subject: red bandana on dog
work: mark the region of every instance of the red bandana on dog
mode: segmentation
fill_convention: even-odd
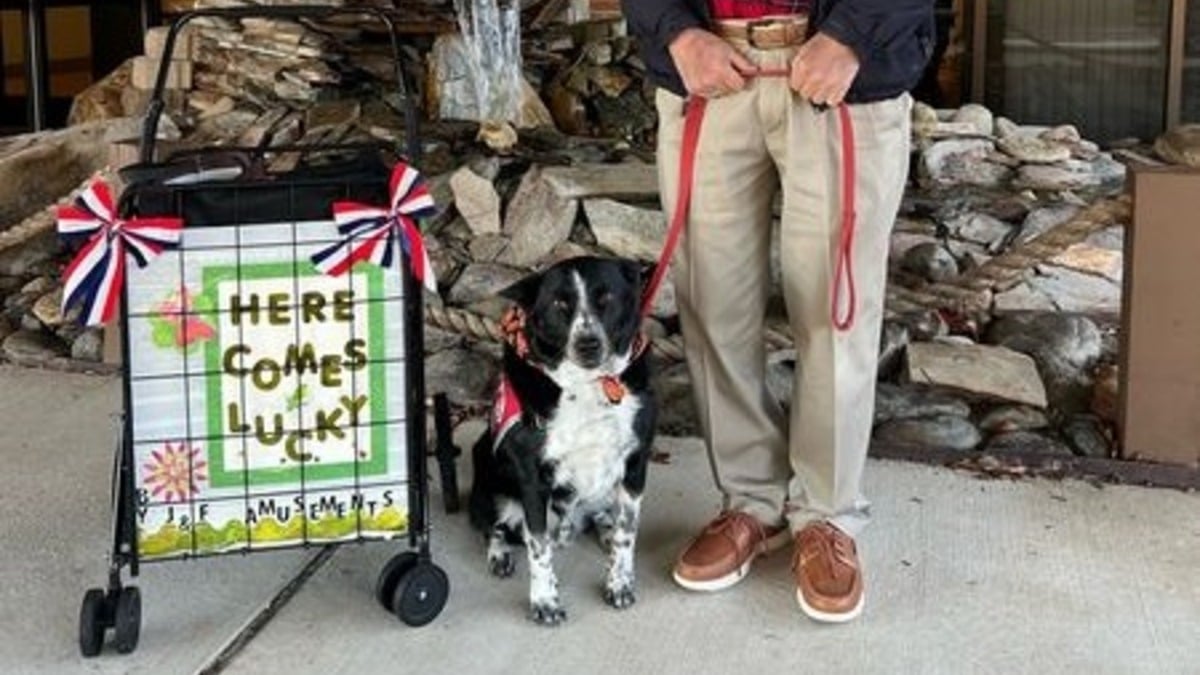
[[[506,376],[502,375],[497,387],[492,409],[490,421],[493,439],[493,450],[498,449],[504,437],[520,419],[522,414],[522,405]]]

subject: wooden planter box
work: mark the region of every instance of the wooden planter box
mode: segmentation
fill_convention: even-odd
[[[1131,228],[1126,232],[1119,428],[1123,457],[1193,466],[1200,465],[1200,171],[1173,167],[1169,168],[1134,168],[1131,173],[1134,208]]]

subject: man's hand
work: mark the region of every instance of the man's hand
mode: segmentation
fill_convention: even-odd
[[[722,96],[742,89],[745,85],[745,79],[741,73],[750,73],[756,70],[755,65],[723,39],[707,31],[696,28],[690,28],[681,32],[669,45],[669,52],[681,76],[688,93],[708,98]]]
[[[859,71],[860,63],[854,51],[847,46],[826,35],[818,33],[799,48],[793,60],[789,82],[792,89],[812,103],[834,106],[841,103]]]

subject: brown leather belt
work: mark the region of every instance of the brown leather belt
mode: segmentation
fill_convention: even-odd
[[[752,20],[720,20],[715,23],[715,32],[723,38],[745,42],[751,47],[757,49],[779,49],[798,45],[804,42],[807,35],[808,21],[807,16],[800,15],[788,17],[775,17]]]

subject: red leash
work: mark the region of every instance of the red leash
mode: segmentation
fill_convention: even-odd
[[[840,238],[835,266],[835,279],[831,302],[831,315],[834,326],[843,332],[853,326],[857,301],[852,258],[856,213],[855,179],[856,175],[855,141],[853,125],[848,106],[844,103],[838,105],[842,161],[842,212]],[[707,99],[700,97],[691,97],[685,102],[686,110],[682,140],[676,205],[660,257],[642,297],[641,316],[648,316],[689,215],[694,177],[695,160]],[[788,69],[765,69],[755,72],[754,77],[788,77]],[[841,310],[843,281],[848,295],[848,307],[844,314]]]

